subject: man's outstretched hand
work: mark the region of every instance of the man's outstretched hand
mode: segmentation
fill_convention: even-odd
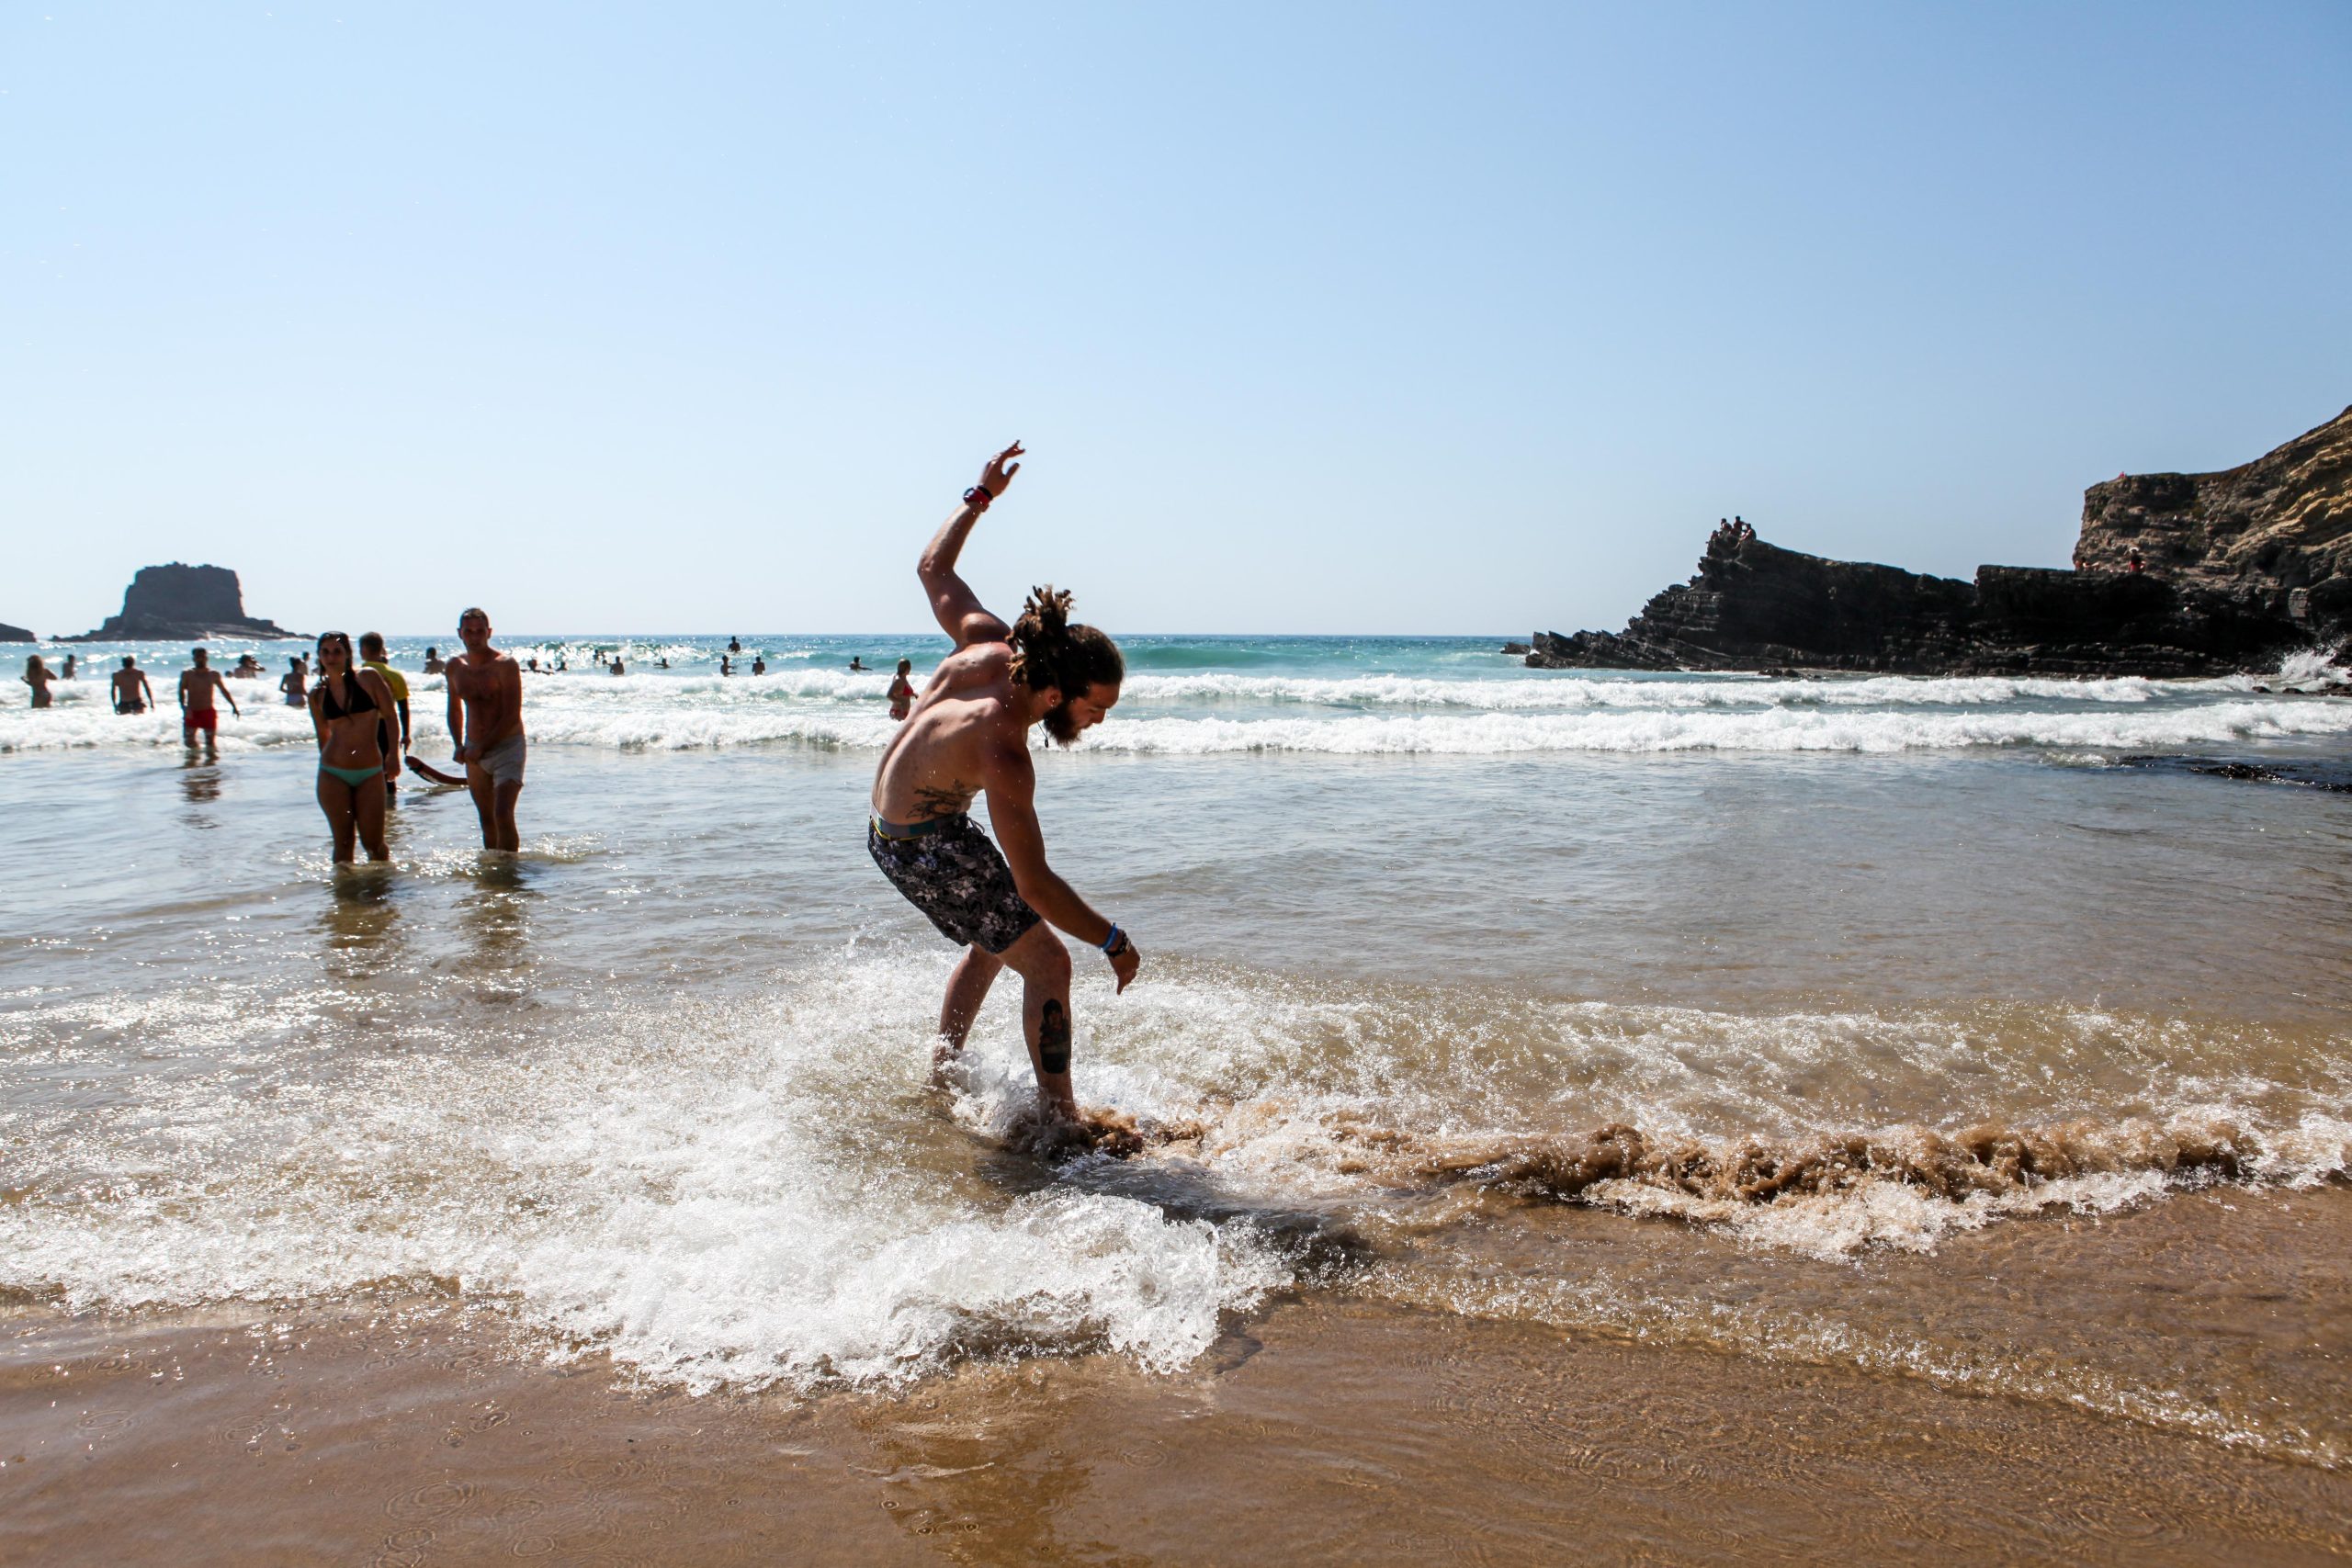
[[[1109,961],[1117,981],[1116,991],[1121,993],[1135,979],[1140,964],[1140,953],[1130,937],[1123,944],[1118,953],[1110,956]]]
[[[1016,441],[1006,448],[990,458],[984,467],[978,484],[993,497],[1001,497],[1021,467],[1015,459],[1024,455],[1023,446]]]

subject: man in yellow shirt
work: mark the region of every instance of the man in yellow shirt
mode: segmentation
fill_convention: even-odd
[[[379,723],[379,744],[388,762],[384,773],[386,806],[395,804],[396,780],[401,771],[398,759],[405,757],[411,747],[411,727],[409,692],[403,676],[387,662],[385,642],[379,632],[365,632],[358,641],[363,665],[381,676],[395,698],[398,729],[396,750],[390,731],[392,721],[389,715]]]

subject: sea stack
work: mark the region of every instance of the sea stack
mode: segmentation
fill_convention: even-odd
[[[2002,673],[2176,677],[2267,670],[2296,649],[2338,646],[2352,637],[2352,408],[2245,466],[2217,473],[2124,476],[2088,488],[2073,570],[1986,565],[1969,581],[1924,576],[1884,565],[1831,560],[1717,532],[1691,579],[1655,595],[1622,632],[1538,633],[1525,662],[1536,668],[1737,670],[1820,669],[1929,675]]]
[[[234,570],[211,565],[192,566],[175,563],[141,568],[126,591],[122,611],[95,630],[62,641],[193,640],[212,637],[240,637],[257,640],[298,638],[300,634],[245,614],[238,575]]]
[[[33,632],[28,629],[0,622],[0,642],[30,642],[39,640]]]

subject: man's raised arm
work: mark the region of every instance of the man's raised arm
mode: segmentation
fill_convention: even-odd
[[[920,558],[918,572],[936,619],[959,650],[974,643],[1009,640],[1010,629],[1001,618],[987,611],[956,570],[960,552],[978,517],[1008,487],[1018,468],[1023,448],[1017,441],[987,461],[978,483],[934,536]]]

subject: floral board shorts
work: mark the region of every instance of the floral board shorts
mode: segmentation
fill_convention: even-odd
[[[1040,921],[1040,917],[1021,898],[1006,861],[992,841],[967,816],[961,815],[916,825],[915,831],[873,820],[869,825],[868,851],[887,878],[953,942],[978,945],[992,954],[1000,954]]]

